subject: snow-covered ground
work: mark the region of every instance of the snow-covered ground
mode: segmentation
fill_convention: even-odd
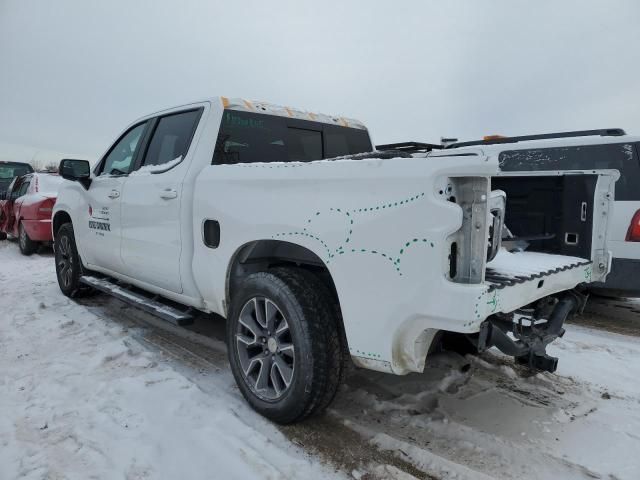
[[[201,376],[207,391],[174,369],[171,361],[145,347],[127,327],[99,317],[61,295],[56,284],[51,255],[26,258],[20,255],[16,244],[0,242],[0,479],[179,479],[324,478],[334,474],[332,469],[311,458],[287,440],[278,430],[247,407],[234,387],[231,376],[225,371]]]
[[[398,377],[354,369],[327,416],[298,425],[278,428],[261,418],[244,403],[227,368],[220,324],[201,319],[191,330],[182,331],[103,296],[73,302],[60,294],[55,279],[52,255],[46,252],[27,258],[20,255],[16,244],[0,241],[0,479],[164,479],[343,478],[572,479],[593,478],[638,480],[640,469],[640,338],[569,324],[566,335],[549,350],[560,359],[558,373],[528,376],[508,359],[496,354],[479,358],[442,354],[429,359],[426,373]]]

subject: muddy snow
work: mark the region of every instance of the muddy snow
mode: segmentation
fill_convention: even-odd
[[[474,358],[442,353],[428,359],[426,373],[397,377],[353,368],[328,414],[296,426],[278,427],[261,418],[246,406],[225,363],[224,324],[203,316],[189,330],[179,329],[104,296],[72,301],[58,293],[51,252],[43,251],[29,258],[20,256],[16,243],[0,241],[0,479],[191,479],[334,478],[577,479],[590,478],[638,480],[640,473],[640,302],[623,301],[607,308],[600,299],[581,321],[568,325],[566,336],[552,346],[549,353],[560,357],[558,373],[531,375],[498,352]],[[608,312],[624,328],[607,327]]]

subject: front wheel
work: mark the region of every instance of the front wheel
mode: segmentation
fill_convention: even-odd
[[[75,298],[78,294],[86,289],[80,282],[80,278],[82,275],[82,267],[79,255],[76,246],[73,228],[70,223],[66,223],[59,228],[55,236],[54,245],[54,253],[57,278],[60,289],[64,295]]]
[[[28,234],[26,231],[22,222],[20,222],[19,227],[19,247],[22,254],[27,256],[31,255],[36,252],[39,246],[38,242],[35,242],[29,238]]]
[[[282,424],[292,423],[323,411],[334,398],[342,376],[342,351],[336,316],[327,292],[316,276],[302,269],[290,268],[279,268],[268,271],[251,274],[245,279],[233,299],[227,326],[227,338],[229,359],[234,377],[242,394],[254,409],[269,419]]]

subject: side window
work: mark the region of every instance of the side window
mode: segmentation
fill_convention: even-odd
[[[144,166],[155,165],[162,165],[175,160],[184,158],[188,150],[202,110],[195,110],[168,115],[160,118],[158,121],[143,162]]]
[[[104,162],[100,175],[121,175],[128,174],[132,168],[136,153],[146,126],[146,122],[132,128],[114,145],[108,154]]]
[[[20,177],[18,177],[13,180],[8,189],[8,194],[7,198],[11,200],[15,200],[17,198],[22,182]]]
[[[25,180],[21,185],[15,196],[16,199],[21,197],[25,195],[26,194],[30,184],[30,180]]]

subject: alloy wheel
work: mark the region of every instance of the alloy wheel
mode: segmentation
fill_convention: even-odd
[[[259,398],[268,401],[278,400],[287,392],[292,382],[295,371],[295,351],[288,322],[283,313],[275,303],[266,297],[254,297],[245,303],[240,312],[235,334],[237,353],[245,383]]]
[[[57,244],[56,255],[56,259],[59,277],[62,283],[66,287],[71,286],[73,267],[73,257],[69,240],[67,236],[62,236]]]

